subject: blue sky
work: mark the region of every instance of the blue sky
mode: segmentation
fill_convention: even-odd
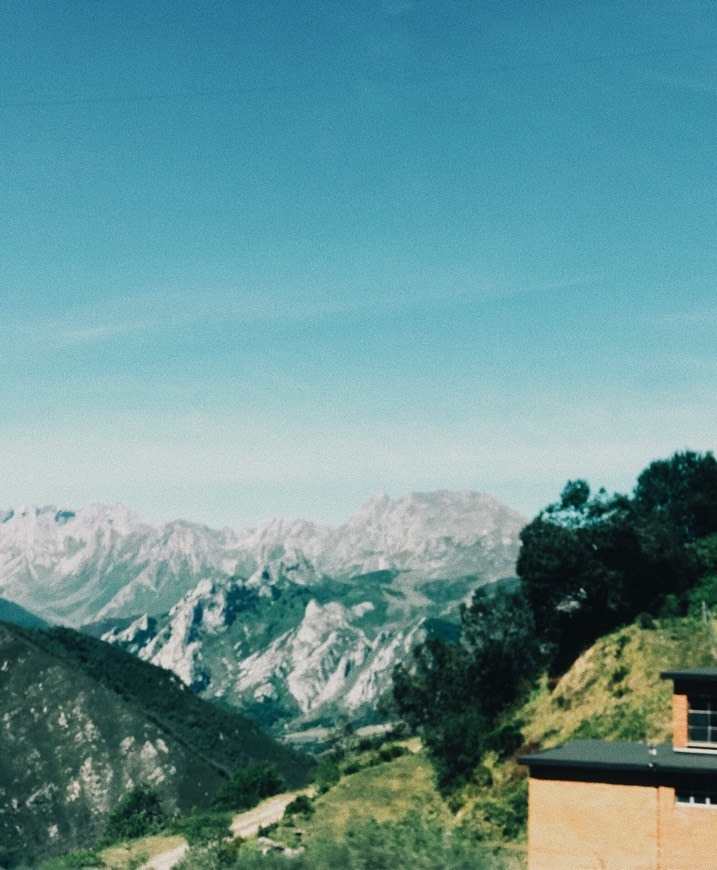
[[[648,461],[684,448],[714,450],[717,413],[717,7],[713,2],[574,2],[511,0],[251,3],[109,0],[66,3],[0,1],[0,368],[0,505],[125,501],[152,520],[187,517],[214,525],[249,526],[268,516],[298,516],[340,523],[374,492],[475,487],[530,515],[556,498],[566,479],[578,477],[625,492]]]

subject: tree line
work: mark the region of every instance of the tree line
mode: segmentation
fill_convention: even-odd
[[[502,713],[520,698],[543,668],[556,675],[567,669],[577,656],[603,634],[638,619],[647,624],[654,618],[681,616],[700,603],[717,605],[717,461],[711,452],[684,451],[653,462],[641,472],[631,495],[609,494],[603,489],[593,492],[586,480],[568,480],[558,500],[545,508],[523,529],[517,567],[518,583],[480,587],[460,612],[460,635],[456,644],[433,636],[415,648],[412,662],[396,666],[393,676],[393,700],[400,715],[409,725],[420,731],[435,763],[441,785],[448,790],[462,783],[488,748],[508,754],[519,746],[522,738],[515,728],[499,728]]]

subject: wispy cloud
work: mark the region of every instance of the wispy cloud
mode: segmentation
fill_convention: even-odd
[[[583,289],[594,284],[595,279],[588,275],[527,277],[506,274],[481,276],[469,275],[457,271],[431,274],[418,272],[395,278],[383,275],[357,277],[337,276],[336,283],[327,282],[325,286],[307,284],[245,290],[236,286],[213,287],[201,289],[195,287],[169,288],[116,296],[97,301],[90,313],[76,305],[42,316],[18,318],[9,314],[0,321],[0,333],[6,348],[31,344],[37,349],[69,348],[118,340],[205,324],[233,322],[247,324],[299,324],[367,315],[390,316],[400,312],[465,304],[484,304],[517,297]]]
[[[66,329],[56,332],[48,329],[48,335],[54,336],[54,341],[61,346],[68,346],[90,344],[121,337],[138,332],[147,332],[158,325],[156,321],[137,321],[133,322],[124,322],[108,323],[83,327]]]

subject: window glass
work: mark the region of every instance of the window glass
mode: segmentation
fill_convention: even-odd
[[[677,803],[690,805],[707,806],[713,806],[717,809],[717,786],[711,789],[707,789],[696,786],[688,785],[677,787],[675,791],[675,799]]]
[[[688,700],[688,743],[714,745],[717,749],[717,699],[698,696],[690,696]]]

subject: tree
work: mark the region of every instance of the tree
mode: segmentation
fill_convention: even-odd
[[[251,808],[265,798],[281,792],[285,788],[285,784],[274,765],[264,762],[257,762],[249,765],[239,771],[219,789],[212,802],[214,808],[220,810],[238,810]]]
[[[393,697],[400,715],[414,728],[420,731],[436,768],[441,789],[451,789],[470,775],[490,743],[497,718],[507,706],[514,702],[536,673],[539,658],[531,610],[521,591],[501,588],[481,587],[475,592],[470,605],[461,608],[461,630],[459,643],[452,643],[433,637],[414,648],[412,666],[398,664],[393,673]],[[496,745],[505,746],[507,739],[503,734]]]
[[[140,837],[157,832],[167,820],[159,795],[152,787],[142,784],[136,786],[126,795],[109,815],[106,826],[103,841],[109,843]]]
[[[477,588],[469,606],[462,605],[460,610],[461,624],[460,645],[468,662],[468,681],[479,693],[479,709],[491,721],[507,706],[511,704],[535,675],[539,660],[539,651],[531,607],[521,589],[509,590],[490,585]]]
[[[521,531],[521,548],[517,565],[544,649],[550,653],[554,673],[569,665],[578,653],[602,634],[634,619],[641,612],[658,615],[662,612],[682,612],[686,608],[688,593],[699,577],[696,542],[717,528],[717,463],[712,455],[687,452],[653,462],[639,477],[632,498],[620,494],[609,496],[603,489],[591,497],[589,485],[582,480],[567,482],[559,501],[547,507]]]
[[[676,452],[670,459],[653,461],[639,476],[634,492],[634,504],[641,514],[660,518],[675,527],[684,542],[689,543],[717,531],[717,461],[711,452],[702,454],[692,451]]]

